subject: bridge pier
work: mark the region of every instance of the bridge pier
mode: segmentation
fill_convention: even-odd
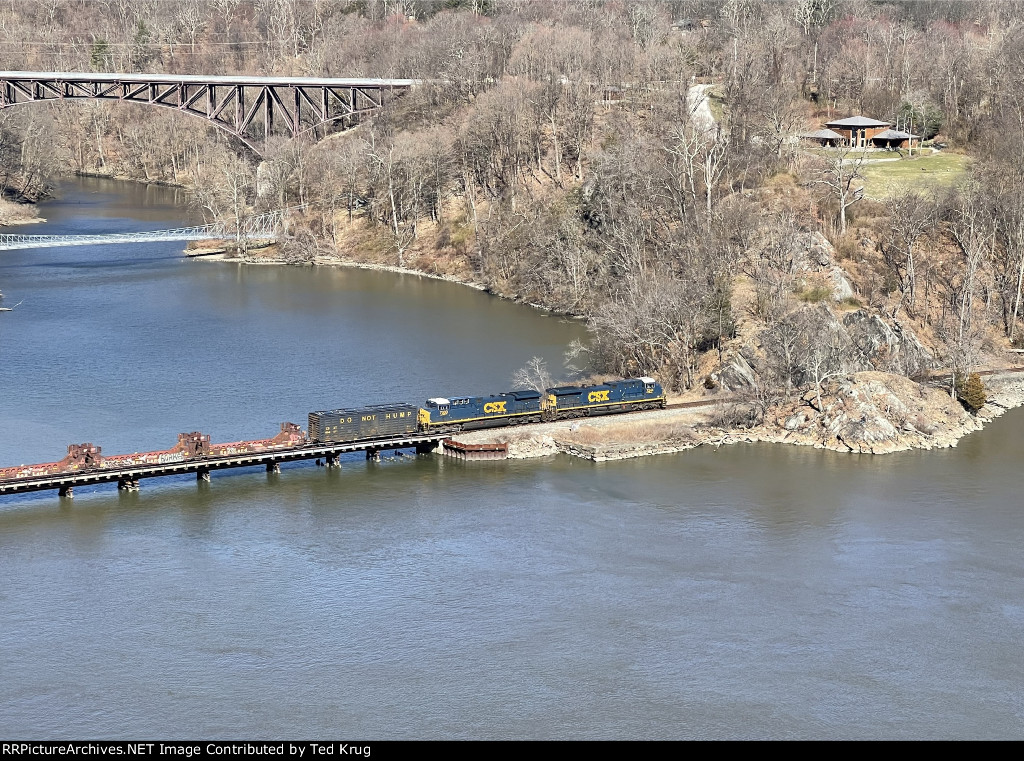
[[[438,442],[434,441],[435,442],[426,442],[416,445],[416,451],[417,455],[426,454],[430,454],[436,451],[438,447]]]
[[[273,461],[266,464],[266,472],[269,474],[278,474],[281,472],[280,467],[280,463]]]
[[[118,484],[118,491],[135,492],[139,491],[139,480],[128,476],[128,478],[119,479]]]
[[[58,491],[59,497],[73,499],[73,486],[61,486]]]
[[[380,449],[366,449],[366,461],[380,462],[381,458]]]
[[[196,471],[197,482],[204,482],[209,483],[211,479],[210,475],[210,471],[207,469],[200,469]]]
[[[325,456],[326,467],[331,468],[341,468],[340,464],[338,461],[338,454],[329,454]]]

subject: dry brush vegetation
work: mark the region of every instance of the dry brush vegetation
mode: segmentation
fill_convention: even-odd
[[[425,83],[370,122],[315,143],[272,139],[260,161],[198,119],[159,109],[97,102],[21,107],[0,112],[0,178],[9,196],[31,201],[44,197],[61,171],[93,173],[186,185],[209,216],[233,220],[267,209],[307,204],[292,220],[283,259],[299,263],[342,258],[403,267],[480,282],[494,292],[588,319],[594,340],[586,349],[595,370],[624,375],[654,374],[675,390],[722,386],[746,390],[755,410],[849,372],[877,369],[911,375],[944,368],[964,377],[1022,339],[1024,248],[1024,41],[1012,4],[974,0],[958,2],[835,0],[637,2],[629,0],[210,0],[41,0],[0,6],[2,68],[280,75],[415,77]],[[971,159],[962,183],[938,191],[905,186],[878,201],[864,191],[864,156],[806,150],[793,136],[855,112],[907,125]],[[711,108],[697,107],[702,84],[710,84]]]

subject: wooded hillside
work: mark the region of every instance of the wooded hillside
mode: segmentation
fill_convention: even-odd
[[[911,374],[944,367],[965,375],[1021,338],[1024,255],[1024,38],[1015,3],[972,1],[869,2],[858,0],[602,2],[597,0],[210,0],[41,0],[0,6],[0,64],[4,69],[417,78],[425,82],[373,120],[318,142],[272,140],[261,159],[201,120],[158,108],[97,102],[21,106],[0,112],[0,179],[10,196],[38,200],[60,172],[84,172],[184,184],[212,217],[304,204],[282,256],[293,263],[343,257],[477,280],[497,293],[590,319],[594,367],[621,374],[656,374],[672,387],[742,383],[747,367],[763,386],[786,390],[816,383],[851,367],[857,335],[847,318],[864,310],[925,349],[917,354],[887,339],[863,356],[862,366]],[[797,136],[854,113],[897,124],[943,149],[932,158],[893,154],[905,179],[877,193],[864,186],[875,173],[895,171],[868,154],[814,148]],[[946,182],[933,182],[927,160],[964,156]]]

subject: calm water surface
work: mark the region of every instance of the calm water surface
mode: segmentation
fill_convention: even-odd
[[[120,494],[111,486],[77,490],[72,504],[45,494],[0,499],[0,737],[568,738],[1024,738],[1024,585],[1021,452],[1023,414],[1014,411],[950,451],[865,457],[774,446],[731,447],[601,465],[560,457],[524,462],[459,463],[438,458],[348,459],[340,472],[293,464],[274,477],[257,470],[215,473],[209,485],[187,478],[144,481],[138,494]],[[0,288],[19,309],[0,316],[0,465],[59,459],[67,443],[91,440],[113,453],[170,446],[179,431],[200,429],[220,440],[270,435],[282,419],[302,422],[309,408],[503,389],[514,369],[539,354],[553,363],[581,328],[449,283],[360,271],[257,267],[186,261],[173,244],[0,252]],[[51,221],[25,232],[159,229],[190,221],[170,192],[83,180],[43,211]]]

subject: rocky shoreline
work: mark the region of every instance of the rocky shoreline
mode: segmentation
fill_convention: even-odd
[[[1012,409],[1024,405],[1024,373],[1007,372],[988,377],[989,402],[976,415],[969,413],[942,388],[918,384],[906,378],[883,373],[860,373],[839,381],[823,395],[824,411],[816,411],[805,398],[776,409],[767,423],[753,428],[726,427],[719,422],[736,402],[711,400],[704,406],[675,410],[671,409],[630,414],[627,421],[617,416],[536,425],[522,430],[467,432],[452,438],[465,445],[505,443],[508,459],[524,459],[561,453],[598,462],[680,452],[698,447],[750,443],[771,443],[797,445],[850,453],[881,454],[911,450],[955,447],[961,438],[983,428],[984,424]]]
[[[391,265],[363,262],[331,255],[320,255],[307,264],[314,266],[329,266],[381,271],[449,282],[465,286],[476,290],[487,291],[487,285],[453,275],[430,273],[416,269]],[[256,256],[249,254],[242,256],[223,247],[206,248],[198,247],[188,247],[185,252],[188,257],[206,261],[223,261],[256,266],[271,265],[286,266],[294,264],[273,256]]]
[[[744,417],[744,404],[731,397],[709,396],[704,406],[633,413],[625,420],[617,416],[535,425],[525,429],[467,432],[452,438],[463,445],[505,444],[509,459],[523,459],[562,453],[598,462],[678,452],[701,446],[718,446],[740,443],[780,443],[863,454],[882,454],[913,449],[954,448],[959,440],[1007,410],[1024,405],[1024,373],[1002,372],[986,378],[989,402],[975,414],[968,413],[941,383],[918,383],[900,374],[868,370],[833,379],[819,393],[808,393],[768,410],[761,425],[746,427],[730,422]],[[898,334],[876,317],[860,311],[846,315],[843,323],[866,353],[873,356],[881,342],[903,354],[931,359],[929,352],[908,332]],[[454,276],[389,265],[361,262],[337,256],[319,256],[310,264],[376,270],[441,280],[487,291],[484,285]],[[252,265],[284,265],[273,248],[241,257],[220,247],[186,251],[190,256],[209,261],[230,261]]]

